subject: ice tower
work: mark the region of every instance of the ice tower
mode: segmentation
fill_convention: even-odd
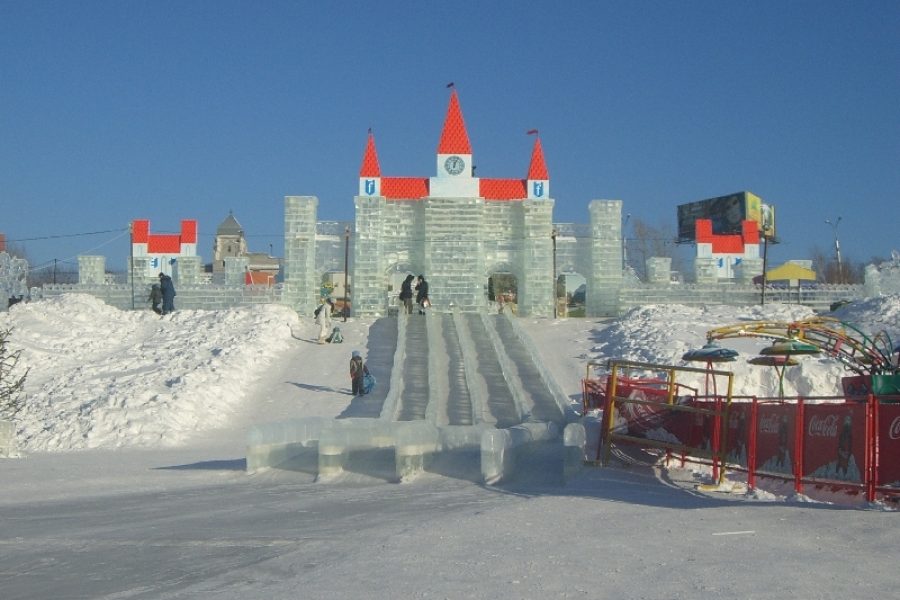
[[[495,274],[510,274],[516,278],[520,314],[553,315],[552,215],[554,202],[550,197],[549,177],[539,136],[535,140],[526,178],[476,178],[472,151],[457,92],[453,89],[435,157],[436,175],[428,177],[382,176],[373,133],[369,132],[359,176],[359,191],[355,199],[356,214],[352,295],[354,315],[385,315],[391,298],[399,290],[391,288],[400,274],[424,274],[430,285],[430,297],[436,310],[474,311],[484,309],[487,302],[488,279]]]

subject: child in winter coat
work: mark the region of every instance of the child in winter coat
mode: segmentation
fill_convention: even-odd
[[[355,396],[365,394],[364,387],[364,377],[368,374],[368,370],[358,350],[353,350],[350,362],[350,373],[352,393]]]
[[[152,310],[158,314],[162,314],[162,310],[160,307],[160,303],[163,301],[162,292],[159,284],[152,284],[150,293],[148,299],[152,305]]]

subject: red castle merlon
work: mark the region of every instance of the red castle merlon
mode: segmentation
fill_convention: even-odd
[[[181,234],[151,234],[149,228],[149,220],[134,220],[132,231],[132,244],[146,244],[147,254],[182,254],[183,245],[192,245],[195,249],[197,241],[197,220],[181,220]]]
[[[360,172],[360,178],[381,178],[380,187],[381,195],[387,198],[398,200],[418,200],[429,196],[429,177],[381,177],[373,135],[370,130]],[[485,200],[494,201],[522,200],[527,198],[527,180],[549,180],[548,173],[539,137],[534,143],[527,179],[491,178],[479,178],[479,193]],[[471,147],[459,101],[457,91],[453,89],[437,150],[437,154],[472,154]],[[537,133],[535,129],[528,133]]]
[[[706,219],[697,219],[695,223],[695,235],[697,243],[710,243],[713,254],[733,254],[744,255],[746,245],[759,244],[759,236],[758,225],[755,221],[749,220],[742,221],[742,234],[713,234],[712,220]]]

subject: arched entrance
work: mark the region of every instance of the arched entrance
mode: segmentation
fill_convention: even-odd
[[[557,313],[559,317],[584,317],[585,313],[587,281],[586,277],[579,273],[573,271],[559,274],[557,280],[557,288],[558,308]]]
[[[403,282],[409,275],[416,276],[418,272],[413,266],[406,262],[397,262],[390,265],[386,272],[388,314],[397,314],[403,303],[400,301],[399,296]],[[415,291],[413,291],[413,300],[415,297]],[[413,286],[415,285],[415,281],[413,281]]]
[[[514,273],[507,271],[497,271],[490,274],[488,278],[487,285],[488,312],[502,312],[509,311],[513,314],[517,314],[518,283],[518,279]]]

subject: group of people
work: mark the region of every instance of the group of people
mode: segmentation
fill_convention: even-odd
[[[418,307],[418,314],[425,314],[425,309],[430,306],[429,291],[429,286],[423,274],[416,277],[409,274],[401,285],[401,289],[399,297],[405,308],[407,314],[413,314],[413,291],[415,291],[415,302]],[[415,288],[412,287],[415,280]]]
[[[399,297],[405,307],[407,314],[413,314],[413,298],[420,314],[425,314],[425,310],[430,306],[429,291],[428,283],[423,275],[414,276],[409,274],[402,284]],[[368,387],[374,384],[374,380],[371,376],[359,350],[353,350],[351,356],[349,371],[351,382],[351,393],[355,396],[360,396],[365,394],[369,391]],[[319,328],[317,343],[324,344],[330,341],[329,331],[333,337],[332,324],[332,315],[335,307],[333,299],[327,297],[315,311],[315,321]],[[367,380],[372,383],[367,386]]]
[[[176,294],[175,288],[171,277],[161,272],[158,276],[161,282],[152,284],[148,299],[151,303],[152,310],[158,314],[165,315],[174,312],[174,298]]]

